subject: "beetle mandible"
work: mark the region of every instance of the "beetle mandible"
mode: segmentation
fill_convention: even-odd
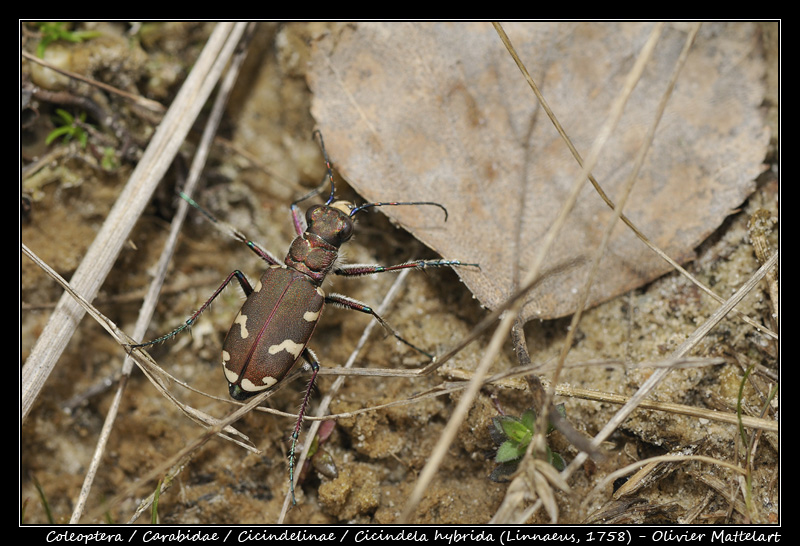
[[[328,274],[353,277],[416,268],[451,266],[480,266],[455,260],[417,260],[389,266],[337,263],[339,248],[352,237],[355,227],[354,216],[367,208],[386,206],[434,206],[442,209],[447,220],[447,211],[443,205],[433,202],[379,202],[357,205],[343,200],[336,200],[332,166],[319,131],[315,131],[325,160],[330,193],[325,203],[310,206],[303,217],[297,204],[316,194],[316,190],[300,198],[290,206],[297,236],[283,262],[236,230],[229,227],[233,236],[243,242],[269,265],[254,287],[240,270],[234,270],[204,304],[178,328],[154,340],[130,346],[139,349],[162,342],[191,327],[200,315],[232,280],[236,279],[247,297],[227,334],[222,349],[222,366],[231,397],[241,401],[269,389],[281,381],[300,360],[308,362],[312,371],[291,437],[289,456],[289,475],[292,500],[294,505],[294,470],[296,445],[320,365],[316,356],[308,346],[326,304],[332,304],[371,315],[400,341],[429,358],[433,356],[407,341],[396,332],[369,305],[340,294],[326,294],[321,286]],[[183,198],[202,212],[214,223],[219,223],[188,196],[181,194]]]

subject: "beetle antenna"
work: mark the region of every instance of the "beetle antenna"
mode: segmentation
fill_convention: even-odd
[[[335,192],[333,172],[333,168],[325,147],[323,138],[321,132],[317,129],[313,133],[319,140],[321,150],[326,164],[327,170],[327,176],[330,182],[330,186],[331,190],[328,198],[325,204],[328,205],[334,201]]]
[[[332,165],[325,149],[321,133],[319,130],[315,130],[313,136],[318,137],[323,155],[326,163],[327,171],[319,185],[314,189],[308,193],[297,199],[291,204],[292,209],[296,208],[300,203],[320,193],[325,185],[330,185],[330,193],[326,203],[328,206],[332,201],[333,203],[335,190]]]
[[[351,219],[357,213],[363,210],[371,207],[390,206],[401,206],[405,205],[424,206],[436,206],[443,210],[445,215],[445,221],[447,221],[448,215],[447,209],[441,204],[434,202],[378,202],[374,203],[367,203],[359,206],[352,209],[350,213]]]
[[[441,204],[434,202],[378,202],[374,203],[369,203],[361,205],[352,209],[350,213],[351,218],[361,211],[371,207],[390,206],[411,206],[435,206],[440,208],[444,211],[445,217],[445,221],[447,221],[448,215],[447,209]],[[318,138],[320,146],[327,168],[327,176],[329,180],[331,190],[328,198],[325,204],[329,205],[335,200],[335,189],[332,164],[327,153],[322,135],[320,130],[316,129],[312,135]],[[295,204],[311,196],[312,193],[295,202]]]

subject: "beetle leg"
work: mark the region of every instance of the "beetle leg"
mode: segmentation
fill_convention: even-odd
[[[310,397],[314,387],[316,377],[320,368],[319,362],[315,354],[310,349],[306,348],[301,355],[310,365],[312,369],[312,374],[300,407],[296,424],[291,437],[291,445],[288,456],[289,460],[289,477],[292,500],[293,505],[296,504],[294,486],[294,480],[295,458],[296,446]]]
[[[130,345],[129,349],[141,348],[157,344],[172,338],[184,330],[191,327],[200,315],[234,278],[238,281],[245,295],[248,296],[254,291],[247,279],[241,271],[235,270],[230,274],[206,302],[182,325],[171,332],[151,341],[138,344]]]
[[[257,255],[266,262],[271,265],[282,265],[283,262],[279,260],[272,253],[265,249],[263,249],[259,246],[252,240],[244,240],[245,244]]]
[[[390,266],[362,264],[351,264],[341,265],[333,271],[334,274],[342,276],[360,276],[386,272],[390,272],[399,271],[405,269],[423,269],[429,267],[440,267],[451,266],[462,267],[466,266],[479,267],[479,265],[474,263],[466,263],[456,260],[416,260]]]
[[[340,294],[331,294],[325,297],[325,302],[344,308],[359,311],[363,313],[372,315],[382,326],[396,338],[403,343],[432,360],[434,356],[411,343],[401,336],[381,317],[369,306],[359,301]]]
[[[276,258],[273,254],[257,245],[256,243],[246,237],[243,233],[233,226],[225,222],[218,219],[208,211],[201,206],[193,199],[182,192],[178,192],[181,197],[205,216],[215,227],[221,231],[227,232],[229,236],[244,243],[255,253],[266,262],[272,265],[281,265],[282,262]],[[231,280],[229,276],[228,282]]]

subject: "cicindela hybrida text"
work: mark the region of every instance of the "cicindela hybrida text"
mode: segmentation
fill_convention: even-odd
[[[325,294],[321,286],[328,274],[352,277],[415,268],[454,266],[480,266],[455,260],[417,260],[391,266],[337,264],[339,248],[354,234],[354,216],[370,207],[393,206],[434,206],[443,209],[447,220],[447,211],[443,205],[433,202],[379,202],[356,205],[347,201],[336,200],[332,166],[320,134],[316,131],[326,163],[330,192],[326,202],[309,207],[303,220],[298,204],[319,192],[313,191],[292,203],[291,210],[297,236],[283,262],[234,229],[233,234],[269,265],[254,288],[240,270],[234,270],[204,304],[179,327],[167,334],[151,341],[130,347],[142,348],[168,340],[194,324],[198,317],[233,279],[237,280],[246,296],[246,300],[234,321],[223,343],[222,363],[231,398],[244,400],[268,389],[280,382],[301,359],[309,363],[312,373],[300,407],[291,439],[289,454],[289,476],[292,501],[296,503],[294,492],[295,450],[304,417],[319,368],[319,361],[308,345],[325,305],[332,304],[371,315],[398,340],[433,360],[434,356],[417,347],[398,334],[369,305],[340,294]],[[204,213],[213,222],[218,222],[189,197],[182,195],[184,199]]]

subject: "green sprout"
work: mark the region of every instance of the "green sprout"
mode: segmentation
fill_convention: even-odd
[[[499,446],[495,456],[495,461],[499,464],[490,475],[491,480],[497,482],[504,482],[515,472],[519,463],[524,455],[536,429],[536,412],[532,409],[528,409],[519,417],[508,415],[493,417],[490,429],[490,434],[494,442]],[[561,455],[552,451],[547,447],[547,461],[559,471],[565,469],[565,463]],[[565,410],[562,403],[555,408],[561,415],[565,417]],[[547,431],[548,435],[554,428],[549,424]]]
[[[38,57],[43,59],[45,50],[52,42],[60,40],[66,41],[74,43],[79,43],[100,36],[102,32],[96,31],[73,31],[68,28],[69,22],[43,22],[38,24],[42,36],[36,51]]]
[[[155,525],[159,523],[158,516],[158,504],[160,492],[162,486],[162,482],[163,481],[159,480],[156,488],[153,495],[153,501],[151,509],[151,524]]]
[[[47,520],[49,524],[54,524],[55,520],[53,515],[47,498],[44,489],[35,477],[32,478],[33,483],[37,491],[42,505],[46,515]]]
[[[110,147],[103,148],[101,163],[101,167],[106,171],[113,171],[119,166],[119,162],[117,160],[116,153],[114,149]]]
[[[77,119],[68,112],[62,109],[56,109],[57,116],[54,116],[53,121],[59,126],[48,134],[46,138],[46,144],[48,145],[58,138],[63,137],[65,143],[74,138],[79,142],[82,148],[85,148],[88,140],[88,133],[84,127],[86,116],[85,111],[79,114]]]

